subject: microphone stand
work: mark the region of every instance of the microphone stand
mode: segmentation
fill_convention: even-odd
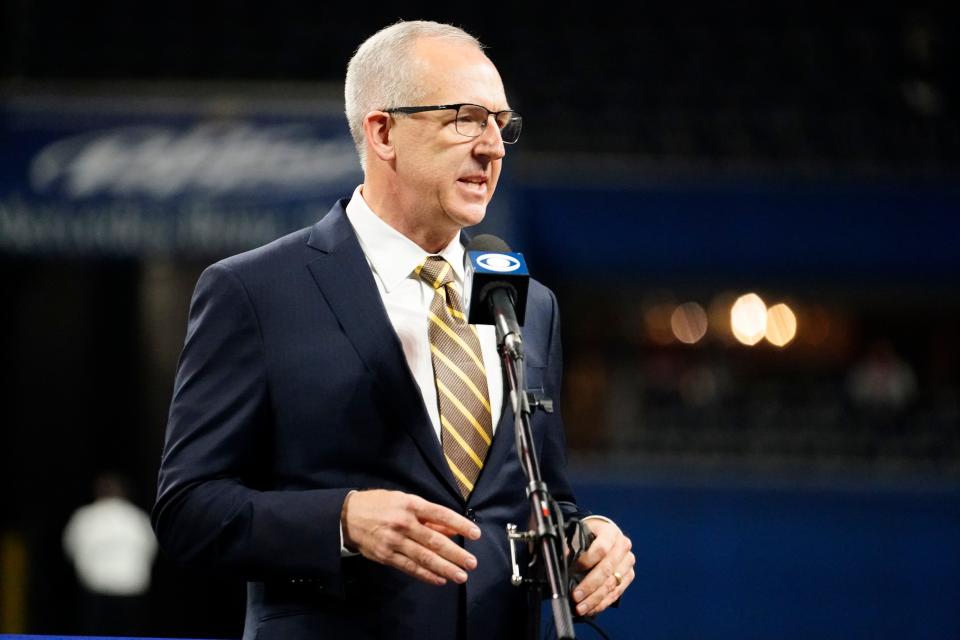
[[[522,342],[518,332],[505,333],[497,322],[498,347],[510,389],[510,396],[515,418],[514,422],[517,453],[528,481],[526,492],[531,508],[531,527],[529,531],[518,532],[515,524],[507,524],[512,564],[511,582],[515,586],[525,586],[530,590],[529,599],[533,605],[529,630],[531,640],[537,640],[539,633],[539,601],[549,595],[558,640],[575,640],[575,635],[568,591],[569,582],[566,575],[564,530],[561,511],[551,496],[540,474],[540,468],[533,442],[531,416],[538,406],[548,412],[552,412],[552,401],[531,399],[525,387]],[[526,541],[533,555],[529,568],[536,572],[535,577],[522,578],[517,561],[516,545]]]

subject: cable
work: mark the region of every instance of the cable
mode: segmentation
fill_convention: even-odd
[[[603,631],[601,627],[592,621],[584,619],[582,623],[586,624],[595,630],[598,635],[605,640],[611,640],[609,636]]]
[[[577,624],[584,624],[590,627],[604,640],[612,640],[603,630],[601,627],[592,621],[584,619],[585,620],[578,621]],[[546,640],[557,640],[556,630],[553,626],[551,628],[550,634],[543,639]]]

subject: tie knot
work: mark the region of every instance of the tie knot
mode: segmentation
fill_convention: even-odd
[[[436,289],[449,284],[454,280],[453,275],[453,271],[449,263],[443,258],[439,256],[428,256],[422,264],[418,266],[416,271],[419,277]]]

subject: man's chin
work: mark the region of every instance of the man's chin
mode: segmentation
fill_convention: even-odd
[[[462,206],[449,211],[450,216],[461,228],[474,226],[483,221],[486,213],[486,204],[482,205],[476,205]]]

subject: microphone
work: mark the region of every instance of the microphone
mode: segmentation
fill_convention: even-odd
[[[529,275],[523,255],[512,251],[502,239],[492,235],[482,234],[472,239],[467,246],[464,258],[465,266],[464,299],[468,324],[493,324],[496,328],[498,345],[506,349],[516,359],[522,358],[522,338],[520,326],[524,322]]]
[[[489,235],[478,235],[467,244],[465,258],[464,301],[468,324],[493,324],[496,328],[498,347],[503,363],[514,416],[515,448],[527,480],[526,493],[531,509],[531,522],[529,531],[518,532],[515,523],[506,524],[513,571],[510,582],[515,586],[528,586],[527,596],[540,601],[542,589],[550,594],[557,638],[570,639],[575,638],[567,585],[563,580],[569,573],[562,568],[565,542],[559,526],[560,514],[541,475],[531,424],[531,416],[536,407],[545,406],[534,400],[526,389],[524,378],[523,349],[520,325],[524,320],[529,281],[529,274],[522,254],[511,252],[510,248],[502,239]],[[534,555],[535,566],[531,565],[530,573],[537,577],[524,579],[517,563],[517,544],[526,544]]]

